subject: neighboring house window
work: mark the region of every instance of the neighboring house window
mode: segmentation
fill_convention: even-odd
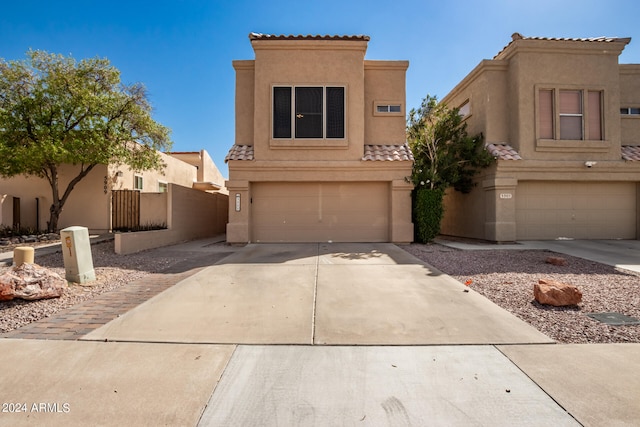
[[[463,119],[463,120],[470,116],[471,112],[471,108],[469,100],[467,100],[458,108],[459,114]]]
[[[623,115],[640,115],[640,108],[629,107],[625,107],[620,109],[620,113]]]
[[[345,87],[301,86],[296,87],[282,86],[275,86],[273,90],[273,138],[292,138],[292,134],[297,139],[339,139],[345,137]]]
[[[168,191],[168,183],[164,182],[159,182],[158,185],[158,190],[160,193],[164,193]]]
[[[540,139],[581,140],[603,140],[602,114],[603,110],[602,99],[602,91],[594,90],[575,90],[541,89],[538,93],[538,131]]]
[[[134,178],[134,189],[137,190],[143,190],[143,177],[139,175],[135,175]]]

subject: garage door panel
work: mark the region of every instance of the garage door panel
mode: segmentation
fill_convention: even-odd
[[[389,197],[388,184],[383,182],[371,183],[252,183],[252,240],[262,242],[314,242],[318,241],[353,242],[381,242],[388,241],[389,218]]]
[[[563,237],[581,239],[636,239],[636,184],[631,182],[618,182],[596,183],[572,182],[563,183],[551,182],[519,182],[518,187],[516,205],[517,239],[521,240],[544,239],[554,239]]]

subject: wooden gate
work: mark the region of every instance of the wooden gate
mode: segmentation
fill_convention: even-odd
[[[140,191],[134,190],[112,190],[112,231],[128,231],[140,226]]]

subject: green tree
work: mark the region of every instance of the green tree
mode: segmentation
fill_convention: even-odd
[[[137,171],[163,169],[164,165],[157,150],[167,150],[171,147],[170,130],[153,120],[145,88],[139,83],[128,85],[121,83],[119,70],[112,66],[107,59],[96,58],[77,61],[71,57],[29,50],[24,61],[7,61],[0,57],[0,176],[33,175],[46,179],[52,190],[52,202],[48,227],[49,232],[57,231],[59,216],[74,187],[98,164],[124,164]],[[78,172],[64,188],[60,188],[59,171],[62,164],[76,165]]]
[[[445,191],[449,186],[464,193],[470,192],[474,185],[473,179],[480,169],[490,165],[495,160],[484,147],[482,134],[469,136],[466,129],[467,125],[457,108],[450,109],[444,104],[438,102],[436,97],[428,96],[422,100],[421,108],[410,110],[407,123],[407,138],[415,160],[412,175],[412,180],[415,186],[413,196],[414,202],[413,209],[416,228],[416,240],[423,242],[430,241],[438,234],[444,210],[442,204]]]

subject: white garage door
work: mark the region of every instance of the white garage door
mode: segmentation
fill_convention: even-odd
[[[365,183],[251,183],[251,205],[252,241],[261,242],[389,242],[389,184],[384,182],[369,182]]]
[[[519,182],[517,189],[516,214],[518,240],[554,239],[562,237],[580,239],[636,239],[636,184],[625,182],[591,183],[577,182]]]

